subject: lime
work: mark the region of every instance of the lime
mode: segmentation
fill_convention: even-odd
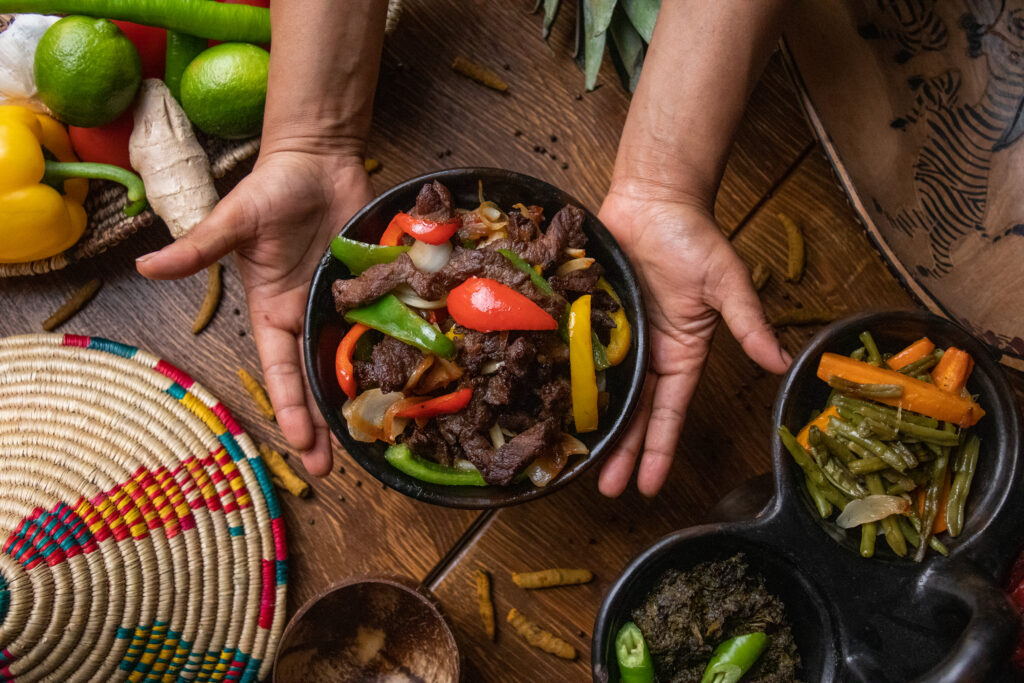
[[[104,125],[114,120],[130,106],[141,81],[141,62],[136,48],[117,26],[107,19],[78,16],[69,16],[53,24],[40,39],[34,58],[34,72],[40,99],[58,118],[68,124],[81,127],[92,127]]]
[[[267,89],[269,54],[266,50],[250,44],[240,43],[223,43],[203,51],[186,67],[181,80],[181,104],[188,117],[202,132],[224,138],[243,138],[259,134],[262,126]]]

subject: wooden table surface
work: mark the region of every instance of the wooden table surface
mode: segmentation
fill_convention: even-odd
[[[338,448],[332,474],[313,483],[314,496],[304,501],[283,494],[290,557],[289,612],[336,580],[359,574],[398,574],[420,581],[437,595],[456,628],[470,681],[588,681],[593,618],[605,592],[628,561],[662,534],[699,522],[724,494],[752,476],[769,471],[770,408],[780,379],[757,368],[723,327],[716,335],[707,367],[691,406],[669,482],[655,500],[644,499],[632,489],[615,501],[603,498],[596,490],[597,468],[561,492],[525,506],[484,512],[450,510],[421,503],[384,488]],[[406,0],[401,24],[386,44],[369,153],[383,163],[373,182],[380,191],[412,175],[446,167],[480,165],[510,168],[540,177],[568,191],[596,210],[609,183],[617,141],[630,102],[607,58],[596,91],[582,94],[582,74],[572,65],[572,8],[564,9],[548,44],[540,39],[539,16],[527,13],[532,0],[501,3],[473,0]],[[807,126],[780,57],[774,57],[754,92],[732,153],[715,209],[721,225],[747,264],[766,263],[773,276],[761,294],[769,319],[795,307],[843,315],[866,309],[914,307],[914,302],[893,278],[857,222]],[[226,403],[255,438],[286,448],[275,425],[264,420],[236,380],[238,366],[258,374],[259,364],[236,268],[230,258],[225,260],[225,295],[212,326],[194,338],[189,325],[205,289],[205,275],[177,282],[149,282],[135,272],[133,258],[168,243],[169,235],[156,225],[100,257],[45,276],[0,281],[0,336],[33,332],[72,290],[98,274],[106,283],[94,301],[60,331],[108,337],[145,348],[186,369]],[[513,605],[569,641],[580,651],[576,661],[563,661],[529,647],[501,619]],[[554,566],[586,566],[597,578],[587,586],[528,592],[515,587],[508,572]],[[801,223],[807,242],[807,271],[799,284],[784,283],[785,237],[776,213],[784,212]],[[498,625],[497,642],[487,641],[478,618],[471,578],[476,566],[492,572]],[[452,72],[449,66],[455,55],[467,56],[501,73],[511,87],[506,95],[491,91]],[[781,342],[794,354],[817,328],[780,328]]]

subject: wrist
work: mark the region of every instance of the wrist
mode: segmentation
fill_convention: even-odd
[[[618,153],[608,194],[640,197],[648,201],[657,201],[683,204],[711,211],[713,207],[720,176],[718,172],[703,169],[691,159],[673,152],[669,146],[647,145],[642,147],[623,144]]]

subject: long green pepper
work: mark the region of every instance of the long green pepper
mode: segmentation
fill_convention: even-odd
[[[371,328],[430,353],[446,359],[454,357],[456,350],[455,344],[437,328],[417,315],[393,294],[388,294],[366,306],[349,311],[344,317],[347,322],[364,324]]]
[[[767,646],[768,638],[764,632],[756,632],[735,637],[721,643],[715,650],[702,676],[701,683],[737,683],[749,670],[761,655]]]
[[[654,683],[655,679],[653,663],[648,647],[641,631],[633,622],[627,622],[621,627],[616,636],[615,643],[616,658],[622,683]]]

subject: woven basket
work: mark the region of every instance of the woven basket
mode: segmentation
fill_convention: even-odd
[[[254,681],[268,676],[285,617],[286,555],[283,523],[269,476],[250,438],[210,393],[177,368],[141,350],[104,339],[64,335],[28,335],[0,340],[0,587],[0,680],[34,681],[209,680]]]
[[[120,185],[107,181],[94,181],[90,182],[90,191],[84,207],[90,219],[83,237],[70,249],[52,257],[31,262],[15,264],[0,264],[0,278],[44,273],[63,268],[71,263],[93,257],[121,242],[141,228],[160,222],[150,208],[131,218],[124,215],[122,209],[126,202],[126,190]],[[259,151],[259,139],[226,140],[196,133],[209,158],[216,178],[222,178],[242,162],[253,157]],[[387,12],[386,33],[391,33],[397,25],[401,12],[401,0],[390,0]],[[9,15],[0,15],[0,33],[9,25]]]

